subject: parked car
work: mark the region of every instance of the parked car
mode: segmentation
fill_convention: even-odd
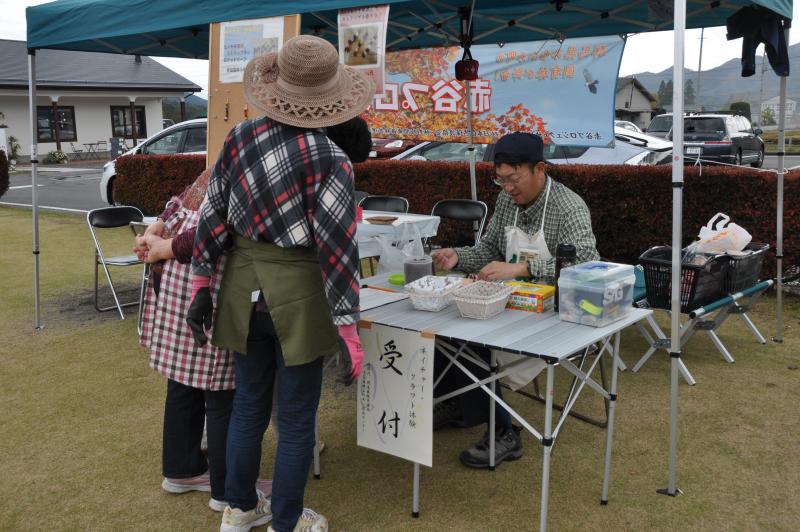
[[[141,142],[137,146],[121,155],[120,157],[136,154],[206,154],[206,141],[207,119],[203,118],[184,121],[161,131]],[[113,187],[116,176],[115,159],[105,164],[103,168],[103,173],[100,183],[100,192],[102,200],[112,205],[114,204]]]
[[[667,138],[672,128],[673,119],[672,114],[661,114],[654,117],[644,131],[649,135],[662,138]]]
[[[705,161],[719,162],[738,165],[748,164],[759,169],[763,164],[764,158],[764,143],[760,136],[762,129],[754,128],[746,117],[720,114],[699,114],[684,117],[684,151],[686,163],[691,163],[693,159],[699,158]],[[673,137],[670,132],[669,138]]]
[[[545,146],[545,158],[550,162],[556,164],[663,164],[671,161],[672,142],[618,127],[615,127],[615,144],[614,148],[570,146],[551,143]],[[468,143],[424,142],[391,159],[403,160],[468,161]],[[475,144],[476,161],[493,161],[494,145],[486,144]]]
[[[639,133],[643,132],[637,125],[632,122],[628,121],[619,120],[615,120],[615,126],[630,130]]]
[[[372,149],[369,154],[369,158],[378,158],[376,159],[390,158],[403,152],[417,144],[417,141],[409,140],[399,140],[375,138],[376,139],[372,139]]]

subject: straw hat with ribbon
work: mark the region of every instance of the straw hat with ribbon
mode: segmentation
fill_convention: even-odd
[[[330,43],[318,37],[302,35],[288,40],[279,52],[269,53],[252,59],[245,68],[243,83],[245,96],[249,103],[263,111],[265,115],[281,123],[304,128],[327,127],[342,123],[362,113],[369,105],[375,92],[373,81],[361,72],[350,67],[340,64],[337,51]]]

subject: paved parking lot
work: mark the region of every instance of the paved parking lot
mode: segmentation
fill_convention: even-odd
[[[38,174],[38,198],[40,207],[44,210],[50,210],[68,212],[83,212],[96,208],[105,206],[100,197],[99,184],[102,174],[102,168],[62,168],[56,169],[44,168]],[[31,203],[32,192],[31,176],[29,171],[11,173],[10,179],[10,187],[7,193],[0,200],[0,205],[26,207],[30,207]]]

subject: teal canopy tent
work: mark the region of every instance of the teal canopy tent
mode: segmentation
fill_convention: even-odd
[[[602,35],[627,34],[675,29],[673,113],[675,117],[672,177],[673,189],[671,365],[670,428],[667,495],[676,495],[678,378],[680,311],[680,256],[682,225],[683,151],[683,45],[685,29],[726,25],[726,19],[743,7],[755,5],[771,10],[788,21],[792,18],[792,0],[608,0],[338,0],[294,1],[282,0],[61,0],[27,8],[31,123],[34,131],[36,112],[35,50],[42,48],[204,59],[208,57],[209,23],[300,14],[303,33],[319,35],[336,43],[337,37],[337,13],[339,9],[372,5],[391,4],[387,44],[388,50],[460,44],[461,19],[469,16],[474,32],[472,44],[503,43]],[[779,155],[777,218],[778,293],[778,340],[782,334],[781,275],[784,158]],[[35,287],[35,325],[40,328],[39,303],[39,260],[36,146],[34,142],[32,149]],[[786,81],[784,76],[780,81],[779,152],[784,152]],[[540,527],[546,528],[546,506],[544,502]]]

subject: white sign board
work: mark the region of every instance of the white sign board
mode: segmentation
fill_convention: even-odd
[[[357,413],[357,445],[432,467],[432,426],[434,337],[422,337],[419,332],[407,331],[380,325],[373,324],[368,328],[362,327],[359,332],[365,353],[363,369],[358,382]]]
[[[375,85],[376,94],[382,95],[384,86],[386,32],[388,23],[389,5],[373,6],[340,10],[338,17],[339,60],[346,65],[361,70],[371,78]]]
[[[222,23],[220,27],[219,82],[224,83],[233,83],[242,82],[244,70],[247,63],[254,57],[279,50],[283,43],[284,17],[275,17],[273,18],[242,20]]]

